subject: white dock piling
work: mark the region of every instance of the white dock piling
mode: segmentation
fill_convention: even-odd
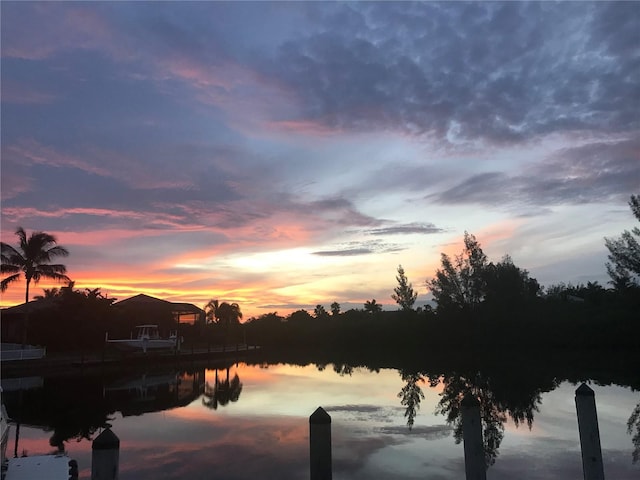
[[[480,412],[480,403],[476,397],[468,393],[464,398],[462,402],[462,418],[466,480],[486,480],[486,471],[481,417]]]
[[[331,417],[322,407],[318,407],[314,413],[309,417],[310,433],[310,476],[311,480],[332,480],[331,434]]]
[[[575,399],[582,456],[583,470],[584,480],[604,480],[604,473],[602,456],[594,392],[590,387],[583,383],[575,392]]]
[[[120,440],[108,426],[101,434],[96,437],[92,443],[92,455],[91,480],[118,480],[119,476],[119,450]]]

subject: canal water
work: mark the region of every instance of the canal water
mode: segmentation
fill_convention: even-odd
[[[80,464],[80,478],[91,478],[91,443],[107,423],[120,440],[120,480],[197,479],[309,479],[309,417],[320,405],[332,416],[333,479],[350,480],[391,479],[463,479],[465,475],[463,445],[455,440],[461,435],[459,414],[460,400],[468,390],[481,399],[488,479],[582,479],[582,466],[574,394],[578,384],[562,381],[536,385],[523,382],[502,385],[478,374],[475,378],[381,369],[352,368],[339,365],[251,365],[237,363],[217,368],[159,369],[127,374],[104,374],[3,379],[3,398],[13,422],[8,450],[10,455],[48,453],[60,445]],[[633,454],[640,446],[632,440],[640,425],[633,413],[639,410],[640,393],[627,386],[589,384],[595,393],[606,479],[633,480],[640,479],[640,461],[633,463]]]

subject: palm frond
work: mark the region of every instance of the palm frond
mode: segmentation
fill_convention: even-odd
[[[7,289],[9,284],[14,282],[18,280],[20,278],[20,274],[18,272],[17,274],[11,275],[10,276],[3,279],[0,283],[0,291],[3,292]]]
[[[3,242],[0,245],[1,256],[2,260],[2,264],[17,264],[20,259],[22,261],[19,263],[24,263],[24,258],[19,251],[12,246]]]
[[[65,257],[69,255],[69,251],[64,247],[57,245],[56,246],[51,248],[48,250],[48,254],[50,258],[54,257],[61,256]]]
[[[23,228],[19,227],[15,232],[19,242],[17,249],[6,243],[1,243],[2,263],[1,274],[13,274],[2,281],[2,291],[6,290],[7,286],[19,278],[20,272],[24,272],[27,284],[33,280],[36,284],[42,277],[60,281],[70,281],[66,274],[66,267],[61,264],[50,264],[51,258],[62,256],[68,256],[70,252],[65,248],[58,245],[55,236],[40,231],[32,232],[29,237]]]
[[[0,273],[5,274],[11,273],[11,274],[20,272],[21,270],[22,269],[18,266],[13,264],[6,264],[4,263],[0,265]]]
[[[61,264],[45,264],[37,266],[43,276],[62,275],[66,274],[66,266]]]

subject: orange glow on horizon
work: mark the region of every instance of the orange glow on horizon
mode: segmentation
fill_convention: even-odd
[[[79,290],[99,288],[105,296],[122,300],[142,293],[169,301],[191,303],[201,308],[212,299],[240,304],[244,321],[273,311],[284,317],[301,308],[311,311],[318,303],[328,308],[334,300],[343,306],[343,311],[356,305],[360,307],[373,298],[388,309],[396,307],[391,295],[396,284],[395,277],[398,264],[402,263],[409,280],[422,298],[428,293],[424,282],[433,275],[440,262],[439,247],[417,245],[407,249],[402,258],[397,255],[364,255],[360,257],[316,254],[322,248],[313,244],[312,236],[320,234],[302,225],[289,221],[281,215],[280,221],[263,232],[267,244],[241,239],[235,243],[230,241],[187,250],[171,250],[166,254],[160,251],[153,257],[137,265],[135,255],[114,261],[97,259],[74,264],[74,247],[88,256],[87,249],[117,250],[119,243],[142,237],[146,238],[161,235],[156,231],[149,229],[136,232],[120,229],[84,233],[76,232],[51,232],[71,253],[69,259],[61,259],[67,266],[67,274],[75,283],[74,288]],[[0,308],[24,303],[24,281],[13,283],[0,297]],[[45,280],[30,286],[30,298],[43,294],[44,288],[61,288],[64,284]],[[460,238],[443,248],[458,254],[460,250]],[[497,238],[508,236],[509,228],[487,228],[502,233]],[[6,232],[6,241],[13,245],[14,239]],[[247,231],[247,239],[256,233]],[[482,244],[484,237],[481,233],[478,238]],[[418,261],[407,261],[415,257]]]

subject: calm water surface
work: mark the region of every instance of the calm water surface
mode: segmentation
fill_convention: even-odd
[[[17,451],[32,454],[52,451],[50,444],[62,439],[68,454],[79,461],[81,478],[90,479],[91,439],[76,439],[80,428],[92,439],[99,433],[100,415],[91,410],[102,410],[120,440],[120,480],[181,479],[309,479],[309,416],[320,405],[332,416],[332,431],[334,479],[464,479],[463,445],[455,443],[453,424],[447,424],[447,412],[437,413],[446,386],[441,382],[432,386],[418,378],[415,384],[425,396],[416,406],[413,427],[409,429],[399,394],[407,382],[396,369],[373,372],[363,369],[346,369],[310,366],[271,365],[263,367],[238,364],[222,370],[194,370],[189,373],[170,371],[105,378],[42,379],[42,386],[18,393],[5,379],[5,400],[11,418],[23,417]],[[532,400],[533,421],[530,428],[526,421],[515,424],[509,412],[490,404],[492,427],[499,438],[494,463],[488,470],[488,479],[583,479],[574,397],[575,385],[566,382]],[[607,479],[630,480],[640,479],[640,463],[632,463],[633,442],[625,424],[640,400],[640,393],[624,387],[591,385],[595,392]],[[12,425],[9,451],[14,452],[16,425]],[[72,390],[69,398],[54,398],[67,386]],[[46,410],[58,412],[53,419]]]

